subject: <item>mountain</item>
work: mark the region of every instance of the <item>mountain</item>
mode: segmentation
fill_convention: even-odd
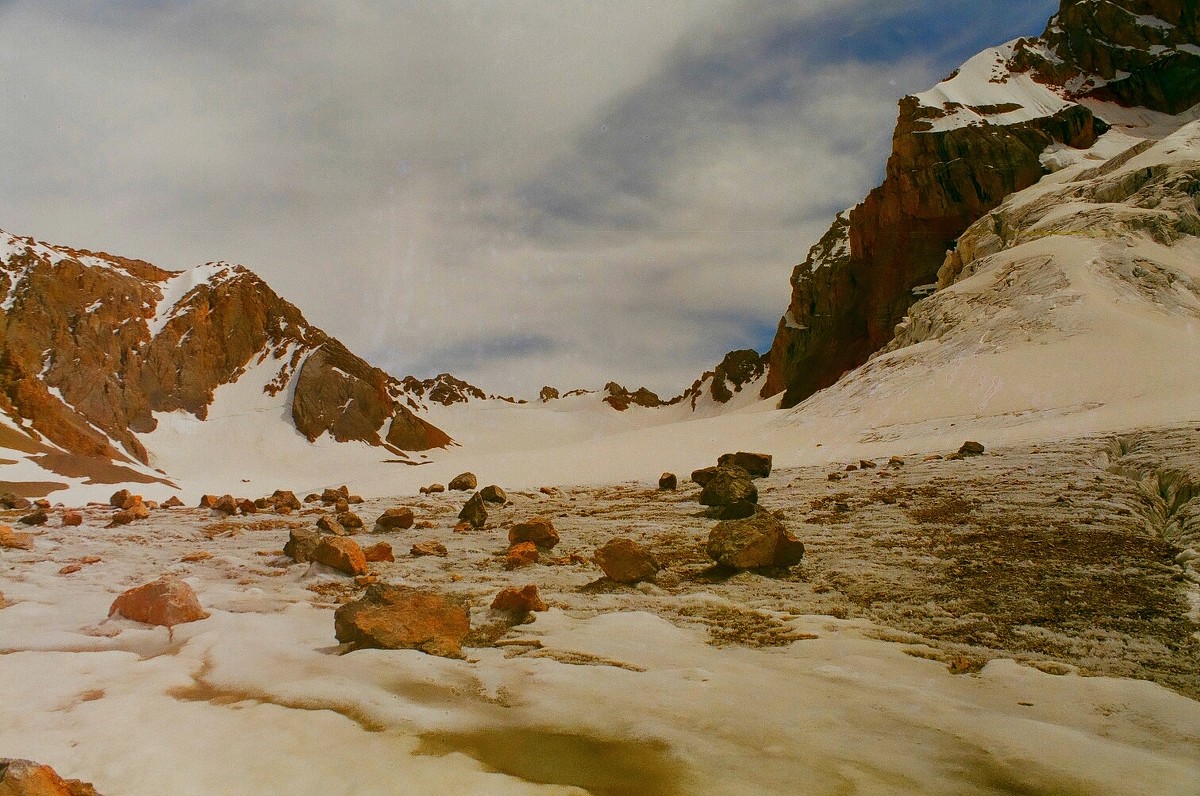
[[[791,299],[772,344],[763,397],[782,393],[781,406],[791,407],[864,362],[893,339],[895,327],[915,301],[935,288],[938,271],[958,236],[1008,196],[1034,184],[1051,171],[1053,150],[1090,148],[1109,127],[1129,118],[1131,107],[1143,115],[1180,114],[1200,102],[1200,12],[1196,4],[1167,0],[1120,0],[1098,3],[1087,0],[1064,0],[1041,37],[1017,40],[980,53],[932,90],[902,100],[884,181],[861,204],[840,215],[793,273]]]
[[[245,267],[215,261],[183,272],[169,272],[144,261],[53,245],[0,232],[0,417],[6,447],[42,453],[39,463],[64,475],[105,461],[143,473],[153,462],[144,440],[153,438],[162,418],[181,413],[205,421],[221,388],[238,383],[251,371],[263,379],[259,391],[286,404],[285,424],[311,442],[325,435],[339,442],[357,441],[397,455],[449,445],[450,436],[416,416],[402,402],[404,385],[349,351],[343,344],[307,322],[301,313]]]

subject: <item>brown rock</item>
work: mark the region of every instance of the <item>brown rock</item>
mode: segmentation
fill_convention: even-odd
[[[318,519],[316,524],[318,529],[323,533],[338,536],[343,536],[347,535],[346,529],[341,525],[337,519],[329,515],[321,515]]]
[[[488,485],[479,491],[482,500],[488,503],[503,504],[507,503],[507,496],[504,490],[496,485]]]
[[[352,649],[374,648],[391,649],[415,649],[434,655],[452,658],[462,658],[461,643],[471,628],[466,606],[458,597],[384,583],[369,585],[363,598],[339,607],[335,613],[335,634],[338,641],[350,645]]]
[[[90,565],[100,563],[103,559],[99,556],[85,556],[80,559],[80,563],[84,565]]]
[[[356,586],[365,587],[378,582],[378,576],[371,574],[363,575],[355,576],[354,581]]]
[[[109,504],[113,507],[119,509],[127,508],[127,502],[131,499],[132,495],[128,489],[121,489],[113,494],[110,498]]]
[[[513,545],[508,551],[506,557],[506,568],[510,569],[514,569],[534,564],[538,562],[540,555],[538,548],[531,542],[523,542]]]
[[[518,613],[539,612],[545,611],[549,608],[540,596],[536,585],[530,584],[519,589],[511,587],[503,589],[493,600],[490,606],[493,610],[509,611]]]
[[[861,470],[874,469],[877,467],[876,463],[873,461],[864,459],[859,461],[859,467]]]
[[[419,529],[431,529],[436,527],[436,523],[430,520],[421,520],[414,523],[413,527]]]
[[[893,469],[905,466],[905,460],[898,456],[893,456],[889,458],[888,467]]]
[[[33,504],[27,499],[9,492],[0,494],[0,508],[16,510],[26,510],[31,508]]]
[[[772,467],[773,457],[769,454],[738,451],[734,453],[726,453],[718,458],[718,467],[733,465],[740,467],[748,472],[752,478],[769,477]]]
[[[161,508],[174,508],[181,507],[184,505],[181,499],[177,496],[172,496],[161,503]]]
[[[218,496],[205,494],[201,498],[198,505],[198,508],[216,509],[218,503],[220,499]]]
[[[446,486],[439,483],[428,485],[427,489],[427,493],[430,494],[444,493],[446,490]]]
[[[702,487],[706,486],[717,474],[718,467],[706,467],[695,470],[691,473],[691,480],[695,483]]]
[[[254,499],[253,504],[256,509],[261,511],[271,509],[274,507],[270,499],[265,497]]]
[[[739,503],[756,503],[758,498],[757,489],[748,473],[742,468],[735,466],[726,466],[717,468],[717,473],[705,485],[698,500],[703,506],[724,507]]]
[[[674,473],[664,472],[660,477],[658,483],[660,490],[672,491],[676,489],[678,484],[676,475]]]
[[[286,508],[298,511],[304,506],[291,490],[284,490],[276,489],[269,498],[270,503],[278,510],[282,508]]]
[[[627,538],[615,538],[596,550],[594,560],[608,578],[621,583],[633,583],[653,579],[660,568],[654,557],[638,543]]]
[[[477,486],[477,479],[475,475],[469,472],[464,472],[453,478],[449,483],[449,489],[453,491],[467,491],[474,490]]]
[[[76,572],[81,571],[83,565],[79,564],[70,564],[60,568],[59,573],[61,575],[72,574]]]
[[[67,527],[73,527],[82,525],[83,517],[79,511],[69,510],[62,514],[61,521],[62,526]]]
[[[46,511],[39,508],[33,512],[20,518],[19,521],[22,525],[37,526],[45,525],[48,521],[49,517]]]
[[[355,513],[350,511],[346,511],[338,514],[336,519],[341,526],[346,529],[347,533],[356,533],[361,530],[364,526],[363,520]]]
[[[180,558],[180,561],[186,563],[193,563],[211,559],[214,555],[208,551],[199,551],[190,554],[186,554]]]
[[[379,542],[363,550],[366,561],[370,563],[387,562],[395,562],[395,557],[391,545],[386,542]]]
[[[43,498],[34,501],[34,506],[41,509],[45,510],[49,510],[52,506],[51,502],[47,499]]]
[[[311,555],[312,560],[316,562],[351,575],[365,575],[368,570],[365,555],[360,546],[352,539],[337,536],[323,535]]]
[[[304,503],[313,503],[321,501],[321,496],[315,493],[309,493],[304,499]]]
[[[26,760],[0,758],[0,796],[100,796],[91,784],[77,780],[68,780],[61,777],[51,767]]]
[[[455,525],[452,530],[456,533],[466,533],[473,530],[473,526],[468,521],[461,521]]]
[[[769,512],[763,511],[751,518],[721,522],[711,530],[706,549],[708,556],[721,565],[738,569],[754,569],[766,567],[790,567],[800,562],[804,552],[804,545],[789,533],[780,521]]]
[[[414,514],[411,508],[405,507],[396,507],[385,510],[376,521],[376,525],[384,530],[405,529],[412,527],[414,523]]]
[[[323,537],[319,531],[307,528],[294,528],[290,530],[289,540],[285,545],[283,551],[284,555],[289,556],[298,563],[306,563],[313,560],[313,554]]]
[[[210,616],[202,608],[195,593],[188,584],[172,576],[166,575],[157,580],[124,592],[113,602],[108,616],[116,614],[147,624],[171,627],[180,624],[200,620]]]
[[[232,496],[227,494],[220,497],[213,508],[216,511],[224,513],[231,516],[237,514],[239,506],[237,500]]]
[[[349,491],[347,486],[344,485],[338,488],[328,488],[324,489],[319,500],[328,505],[333,505],[339,500],[346,500],[349,496]]]
[[[448,555],[447,548],[441,543],[437,541],[426,541],[413,544],[409,553],[414,557],[431,556],[435,556],[444,557]]]
[[[985,451],[985,447],[977,441],[965,441],[957,452],[963,456],[975,456],[982,455]]]
[[[241,513],[245,515],[249,515],[258,513],[259,509],[255,502],[248,499],[244,499],[239,502],[238,507]]]
[[[338,498],[333,504],[335,512],[339,514],[344,513],[349,511],[349,501],[345,498]]]
[[[479,493],[475,493],[465,504],[460,511],[458,518],[477,528],[483,527],[487,521],[488,513],[483,500]]]
[[[510,546],[519,544],[523,542],[530,542],[543,549],[551,549],[559,543],[560,537],[549,518],[541,517],[535,517],[525,522],[516,524],[511,527],[508,536]]]

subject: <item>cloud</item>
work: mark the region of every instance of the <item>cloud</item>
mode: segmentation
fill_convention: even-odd
[[[731,347],[763,346],[787,300],[788,274],[837,211],[857,201],[881,176],[899,95],[925,88],[983,45],[1040,29],[1056,3],[985,0],[967,7],[944,0],[756,2],[515,0],[497,5],[464,0],[425,4],[303,0],[287,7],[223,0],[25,1],[0,4],[0,145],[8,156],[0,161],[0,227],[57,242],[142,257],[176,269],[219,258],[248,264],[317,323],[369,359],[399,374],[451,371],[492,391],[531,394],[544,382],[571,387],[616,380],[674,394]]]

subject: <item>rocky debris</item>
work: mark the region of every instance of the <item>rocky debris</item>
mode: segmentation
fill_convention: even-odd
[[[0,758],[0,796],[100,796],[92,784],[78,780],[61,778],[50,766],[27,760]]]
[[[539,393],[539,400],[543,403],[549,402],[551,400],[559,399],[560,395],[559,390],[550,386],[544,386]]]
[[[318,529],[323,533],[338,536],[347,536],[347,531],[334,516],[326,515],[321,515],[317,520],[316,524]]]
[[[844,473],[838,472],[834,472],[827,475],[827,481],[839,481],[845,479],[846,477]]]
[[[771,472],[773,461],[772,455],[768,454],[749,452],[725,453],[718,458],[718,467],[723,467],[731,465],[741,467],[753,478],[764,478],[769,476]]]
[[[395,561],[394,553],[390,544],[386,542],[379,542],[363,549],[364,556],[368,563],[391,562]]]
[[[898,456],[893,456],[889,458],[888,464],[888,468],[893,469],[905,466],[905,460]]]
[[[368,571],[366,557],[361,547],[353,540],[348,538],[328,535],[321,535],[319,542],[311,553],[311,560],[350,575],[365,575]]]
[[[449,483],[448,488],[452,491],[468,491],[476,489],[477,485],[477,478],[473,473],[465,472],[454,477]]]
[[[713,466],[698,469],[693,471],[690,476],[692,481],[702,487],[706,486],[717,474],[718,468]]]
[[[364,523],[358,514],[347,510],[337,514],[336,520],[347,532],[352,534],[357,532],[364,527]]]
[[[405,507],[394,507],[386,510],[376,520],[376,526],[383,530],[406,529],[411,528],[414,524],[414,514],[411,508]]]
[[[290,530],[289,539],[283,550],[284,555],[288,556],[298,563],[306,563],[313,560],[313,553],[322,540],[322,534],[318,531],[307,528],[294,528]]]
[[[198,508],[207,509],[215,509],[219,500],[218,496],[206,494],[199,499]]]
[[[72,574],[82,570],[82,564],[68,564],[59,569],[58,574],[63,575]]]
[[[339,607],[335,613],[335,634],[338,641],[349,645],[352,650],[368,648],[391,649],[415,649],[429,654],[451,658],[462,658],[462,641],[471,628],[467,607],[459,598],[430,591],[384,583],[376,583],[369,586],[362,598]]]
[[[444,557],[448,555],[447,548],[441,543],[434,540],[415,543],[411,546],[410,554],[415,557],[431,556]]]
[[[667,403],[672,404],[687,400],[694,411],[700,398],[704,393],[704,385],[708,383],[708,391],[714,401],[719,404],[728,403],[735,393],[741,392],[743,387],[760,379],[766,371],[769,358],[766,354],[761,354],[751,349],[729,351],[713,371],[706,371],[681,395]]]
[[[757,503],[758,493],[749,473],[738,466],[718,467],[716,474],[705,485],[699,498],[701,505],[715,507],[726,507],[742,502]]]
[[[595,551],[594,560],[608,578],[617,582],[630,584],[653,579],[660,568],[655,558],[644,548],[636,542],[627,538],[614,538]]]
[[[320,502],[321,496],[315,493],[311,493],[306,495],[303,501],[305,504],[309,504],[317,502]]]
[[[412,376],[407,376],[399,382],[405,393],[409,394],[409,406],[419,409],[421,401],[427,401],[445,406],[450,406],[456,403],[468,403],[471,399],[486,400],[489,396],[481,389],[447,373],[443,373],[429,379],[419,380]]]
[[[484,501],[479,493],[475,493],[466,503],[460,511],[458,517],[465,522],[469,523],[473,528],[480,528],[484,526],[487,520],[488,516]]]
[[[22,524],[32,526],[41,526],[47,523],[49,518],[47,512],[40,508],[28,514],[23,516],[17,521]]]
[[[32,504],[28,499],[18,496],[10,492],[0,495],[0,508],[12,510],[27,510],[32,508]]]
[[[420,520],[414,523],[413,527],[417,529],[431,529],[437,527],[435,522],[431,520]]]
[[[32,534],[15,532],[10,526],[0,525],[0,547],[9,549],[34,550],[34,538]]]
[[[178,496],[172,496],[161,503],[161,508],[175,508],[184,506],[184,504]]]
[[[79,511],[69,510],[63,513],[61,517],[61,524],[65,527],[73,527],[80,526],[83,521],[83,516]]]
[[[260,507],[255,503],[257,502],[247,499],[243,499],[238,503],[238,507],[242,515],[250,515],[258,513]]]
[[[270,503],[274,506],[277,511],[284,508],[296,511],[300,510],[304,506],[293,491],[276,489],[269,498]]]
[[[607,394],[603,401],[619,411],[625,411],[631,405],[636,405],[648,408],[663,406],[663,402],[655,393],[643,387],[631,393],[622,386],[614,382],[606,384],[604,390]]]
[[[559,543],[560,537],[549,518],[541,517],[535,517],[525,522],[514,524],[510,529],[508,536],[510,547],[524,542],[531,542],[539,548],[547,550],[551,549]]]
[[[110,498],[109,505],[115,508],[120,509],[127,508],[127,502],[131,500],[133,494],[127,489],[121,489],[114,493]]]
[[[345,498],[338,498],[333,504],[333,511],[338,514],[344,513],[349,511],[349,501]]]
[[[127,501],[129,507],[113,514],[108,527],[114,527],[127,524],[137,520],[144,520],[149,518],[150,514],[149,509],[139,496],[133,496],[133,500]]]
[[[256,510],[265,510],[272,509],[273,505],[268,497],[261,497],[252,501]]]
[[[486,486],[479,491],[480,496],[483,501],[489,503],[493,503],[502,505],[507,503],[507,496],[504,490],[495,484]]]
[[[660,475],[658,485],[660,490],[671,491],[677,489],[678,483],[675,473],[665,472]]]
[[[869,460],[860,460],[858,465],[861,470],[876,469],[877,467],[876,462]]]
[[[51,502],[48,499],[43,498],[33,501],[35,507],[46,510],[49,510],[52,506]]]
[[[958,454],[965,456],[977,456],[982,455],[985,451],[985,447],[977,441],[965,441],[958,451]]]
[[[537,563],[540,557],[540,553],[536,545],[531,542],[523,542],[512,545],[507,552],[505,564],[507,569],[514,569],[531,565]]]
[[[126,591],[113,602],[108,616],[118,615],[147,624],[170,627],[207,618],[210,614],[203,610],[193,589],[185,582],[171,575],[164,575],[157,580]]]
[[[236,515],[239,509],[238,500],[231,495],[227,494],[220,497],[212,508],[216,511],[231,516]]]
[[[320,501],[326,505],[334,505],[339,500],[348,500],[350,495],[348,487],[345,484],[337,488],[325,488],[320,495]]]
[[[541,598],[536,585],[530,584],[520,588],[508,587],[499,592],[490,605],[491,609],[519,613],[540,612],[548,610],[548,606]]]
[[[804,545],[787,531],[782,522],[770,512],[760,511],[755,517],[718,523],[710,533],[706,548],[707,555],[720,565],[741,570],[764,568],[779,568],[790,567],[800,562],[804,553]]]
[[[422,487],[418,490],[421,494],[435,494],[444,493],[446,489],[445,485],[439,483],[435,483],[430,485]]]

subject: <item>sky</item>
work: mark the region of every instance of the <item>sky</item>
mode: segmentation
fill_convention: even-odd
[[[217,259],[245,264],[353,351],[395,375],[452,373],[492,392],[533,397],[541,385],[594,388],[612,380],[674,396],[733,348],[767,349],[790,294],[789,276],[838,211],[856,204],[882,177],[899,97],[930,87],[981,48],[1042,31],[1058,0],[595,0],[434,1],[314,0],[274,3],[227,0],[0,1],[0,229],[60,244],[136,257],[176,271]]]

